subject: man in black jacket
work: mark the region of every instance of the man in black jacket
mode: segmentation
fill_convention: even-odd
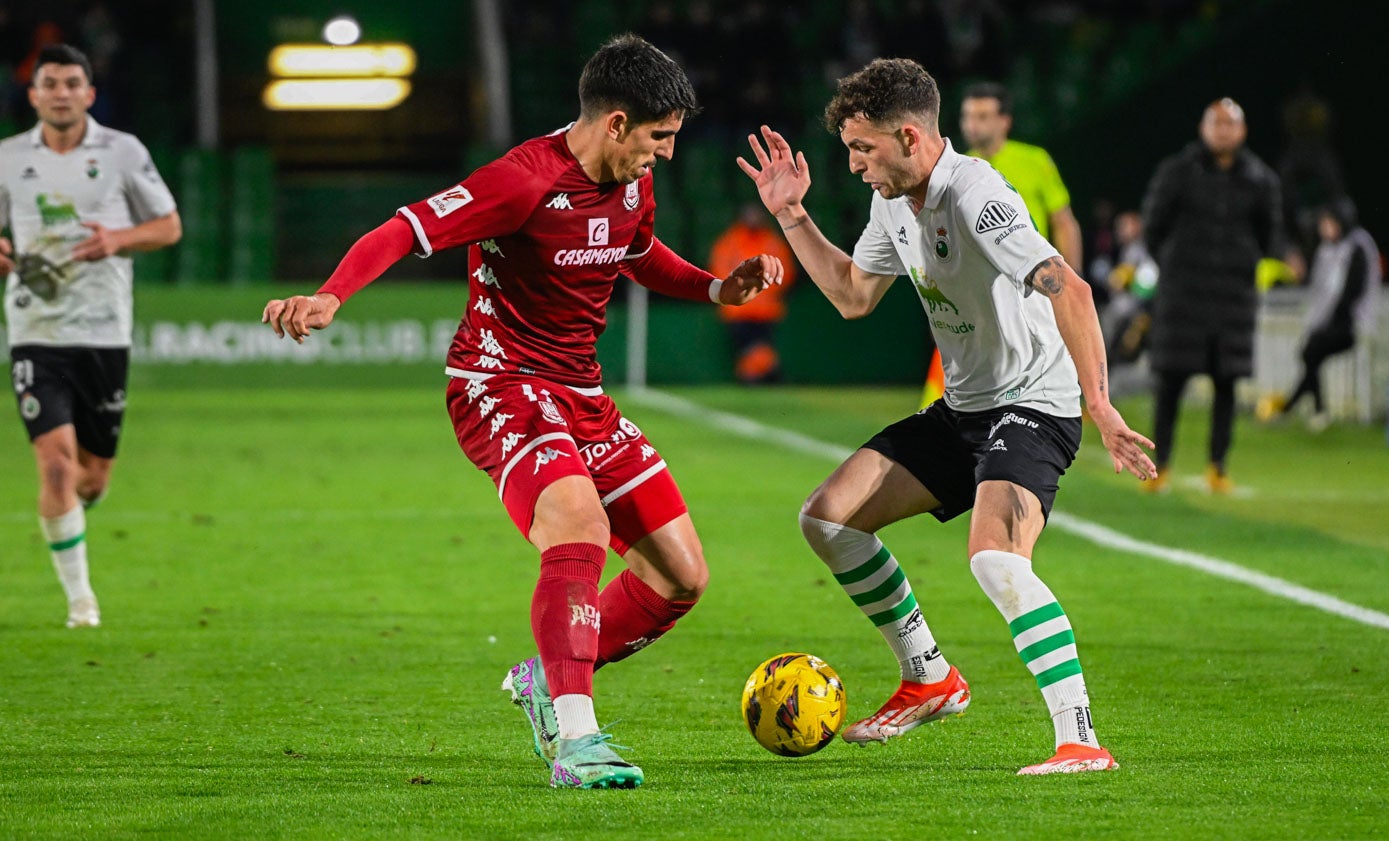
[[[1152,180],[1143,204],[1146,243],[1160,266],[1150,347],[1150,363],[1156,375],[1155,439],[1158,477],[1147,484],[1149,491],[1167,490],[1177,415],[1184,386],[1193,374],[1207,374],[1213,379],[1214,397],[1206,480],[1213,493],[1229,493],[1233,486],[1226,470],[1226,457],[1232,441],[1235,379],[1252,375],[1252,354],[1257,304],[1255,271],[1258,260],[1272,253],[1280,235],[1280,200],[1278,176],[1261,160],[1243,146],[1248,131],[1240,105],[1226,97],[1207,106],[1200,124],[1200,140],[1162,162]]]

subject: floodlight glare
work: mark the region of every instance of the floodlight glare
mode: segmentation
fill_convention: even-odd
[[[263,90],[262,103],[271,110],[385,110],[395,107],[409,95],[411,88],[409,81],[392,78],[369,79],[282,79],[273,81]]]
[[[281,44],[272,50],[269,57],[269,69],[273,75],[283,77],[360,77],[381,76],[400,77],[409,76],[416,68],[416,54],[410,46],[402,43],[374,43],[351,46],[333,47],[315,44]]]
[[[361,28],[357,20],[349,15],[340,15],[328,20],[323,29],[322,36],[325,42],[335,46],[345,46],[354,44],[361,38]]]

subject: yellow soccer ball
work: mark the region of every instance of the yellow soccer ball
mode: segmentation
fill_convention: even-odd
[[[742,709],[745,722],[754,739],[767,750],[783,756],[804,756],[818,751],[831,741],[843,724],[846,707],[846,691],[836,671],[818,657],[803,653],[785,653],[769,659],[756,668],[745,683],[742,699]]]

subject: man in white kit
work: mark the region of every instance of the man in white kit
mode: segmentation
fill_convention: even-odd
[[[67,627],[99,626],[99,608],[88,578],[84,509],[98,501],[107,489],[122,423],[132,327],[132,252],[153,250],[179,241],[182,227],[175,203],[144,146],[131,135],[98,125],[87,113],[95,98],[89,61],[77,48],[54,44],[39,51],[28,96],[39,118],[35,128],[0,142],[0,227],[11,235],[0,235],[0,272],[7,276],[4,303],[15,397],[32,444],[38,470],[40,524],[69,602]]]
[[[942,522],[972,509],[968,551],[972,573],[1008,623],[1018,653],[1035,678],[1054,721],[1056,752],[1050,759],[1020,770],[1027,775],[1106,770],[1118,765],[1096,738],[1071,624],[1054,596],[1032,569],[1031,554],[1054,501],[1058,481],[1081,444],[1081,393],[1116,469],[1147,479],[1156,469],[1141,447],[1153,444],[1129,428],[1109,400],[1104,344],[1089,287],[1033,227],[1021,196],[988,163],[956,153],[938,131],[939,95],[934,79],[913,60],[879,59],[841,81],[824,119],[849,149],[850,168],[874,189],[869,221],[851,257],[824,238],[801,203],[811,183],[805,158],[769,127],[749,139],[757,165],[738,159],[814,283],[847,319],[869,315],[898,275],[908,275],[916,288],[941,353],[945,376],[945,398],[881,431],[852,455],[810,496],[799,514],[803,535],[851,598],[872,621],[900,662],[902,683],[876,714],[846,727],[843,738],[855,743],[884,742],[921,724],[964,711],[970,698],[968,684],[940,652],[902,569],[874,533],[892,523],[928,511]]]

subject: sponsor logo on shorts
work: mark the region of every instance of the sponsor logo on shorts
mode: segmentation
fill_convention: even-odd
[[[123,412],[126,408],[126,395],[124,390],[117,390],[110,399],[96,407],[98,411],[110,413],[116,413]]]
[[[513,418],[513,414],[501,413],[500,412],[493,416],[490,425],[490,429],[489,440],[495,437],[496,433],[500,431],[509,420]]]
[[[506,434],[503,438],[501,446],[501,453],[504,460],[507,457],[512,449],[521,441],[526,437],[523,433],[511,432]]]
[[[990,452],[997,451],[1007,452],[1008,449],[1004,440],[1002,439],[997,439],[989,449]]]
[[[42,411],[41,402],[31,393],[25,393],[21,399],[20,404],[20,408],[21,414],[24,420],[29,421],[35,420]]]
[[[991,425],[988,437],[993,438],[999,429],[1006,425],[1013,424],[1021,425],[1027,428],[1034,429],[1039,428],[1039,424],[1036,422],[1010,412],[1008,412]]]

